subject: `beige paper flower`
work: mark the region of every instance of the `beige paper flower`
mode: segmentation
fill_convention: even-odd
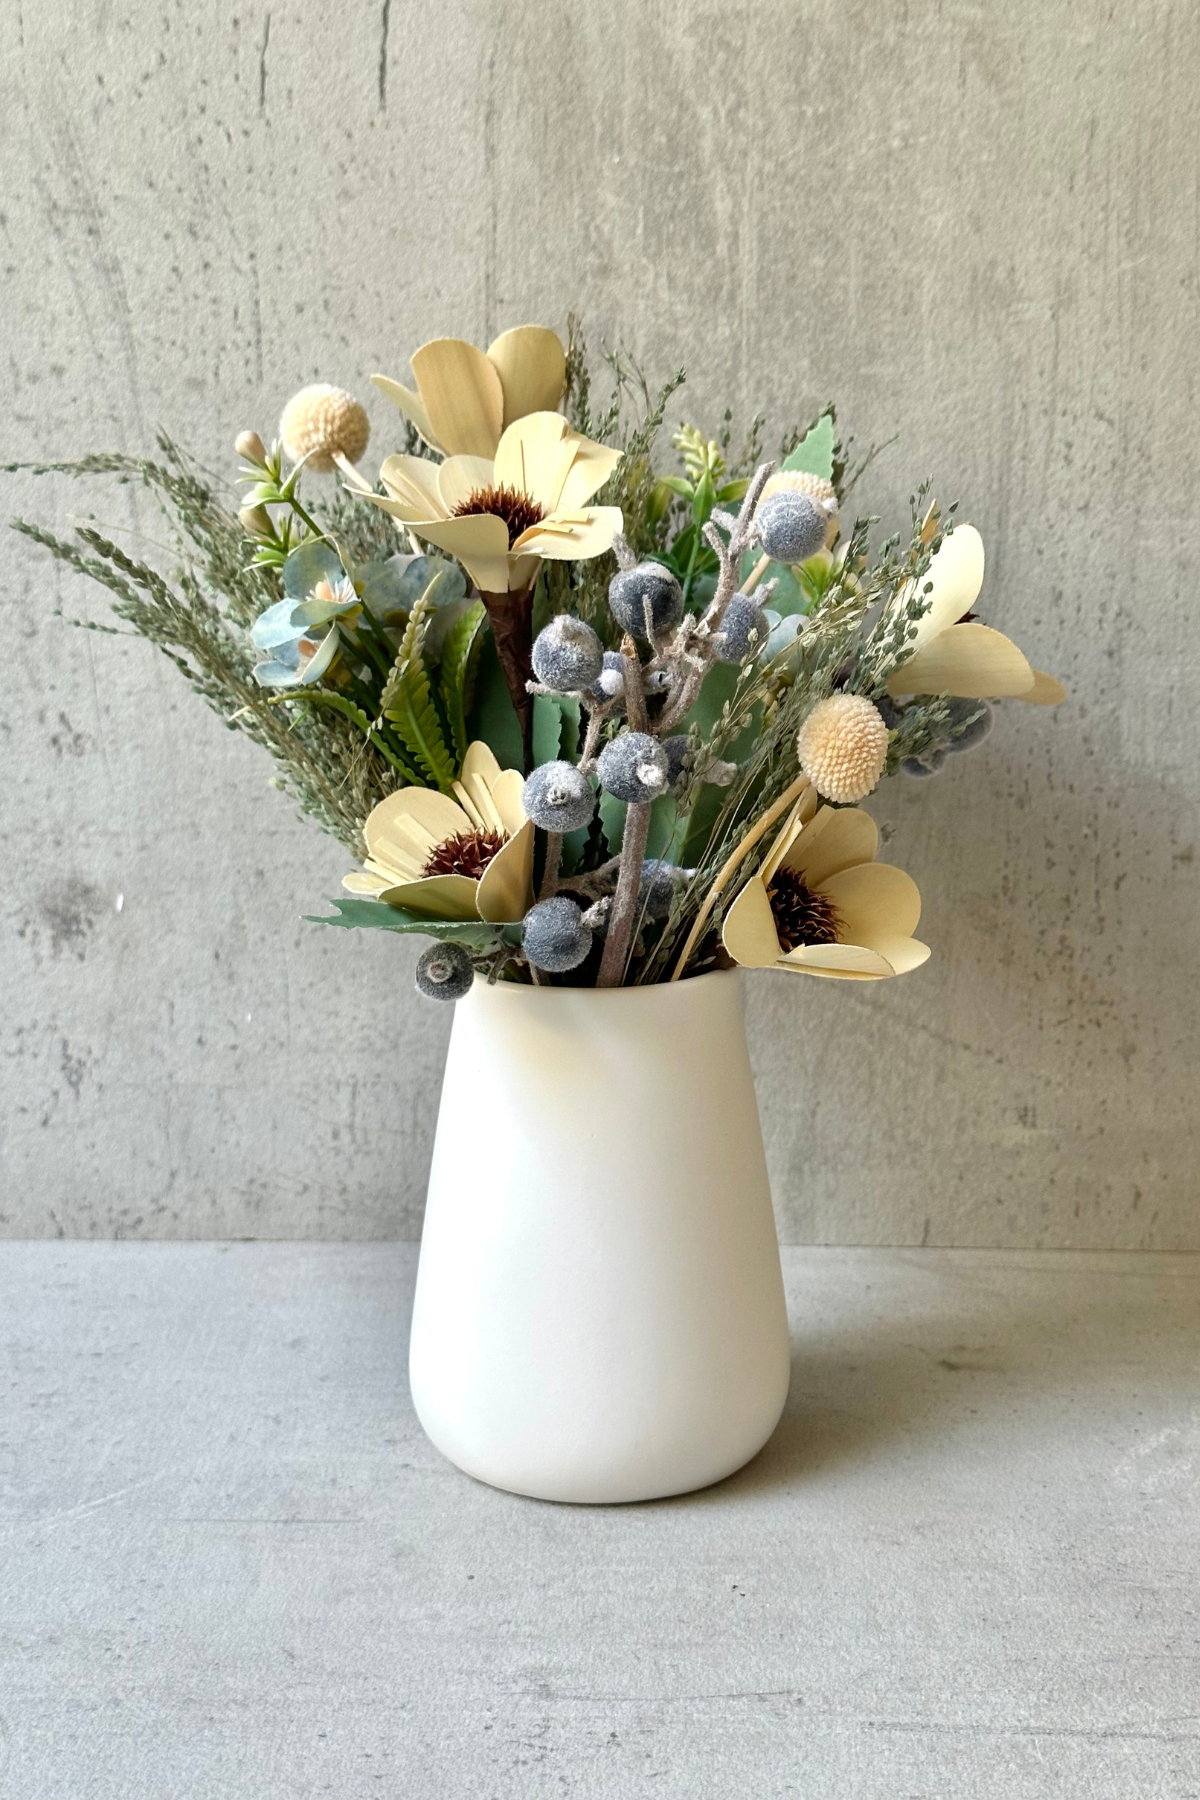
[[[557,412],[541,411],[523,416],[504,431],[493,459],[476,455],[452,455],[439,465],[419,456],[395,455],[386,459],[379,474],[388,495],[368,497],[410,527],[416,536],[458,558],[483,594],[527,590],[536,577],[540,559],[584,560],[606,552],[623,521],[620,508],[586,505],[616,467],[621,453],[581,437]]]
[[[343,877],[344,888],[441,920],[482,920],[499,923],[520,921],[531,906],[534,826],[526,821],[521,801],[523,778],[516,770],[501,770],[489,747],[478,741],[469,745],[458,780],[452,784],[456,800],[432,789],[405,786],[374,807],[363,826],[368,852],[365,868]]]
[[[566,363],[562,343],[554,332],[544,327],[522,326],[500,335],[485,353],[461,339],[438,338],[422,346],[410,359],[417,385],[416,392],[380,374],[371,379],[410,418],[427,445],[447,456],[494,457],[503,431],[516,420],[530,413],[556,410],[565,389]]]
[[[824,807],[814,813],[816,794],[811,787],[803,794],[779,834],[762,869],[746,883],[725,916],[722,935],[726,951],[741,966],[776,968],[836,979],[879,979],[909,972],[928,960],[930,949],[912,937],[920,916],[920,896],[913,880],[898,868],[874,862],[879,836],[873,820],[859,809]]]
[[[963,524],[946,537],[933,558],[926,581],[933,584],[930,605],[916,626],[915,653],[887,679],[887,692],[894,698],[917,694],[946,694],[969,698],[1018,698],[1032,704],[1057,705],[1065,698],[1065,690],[1052,676],[1033,669],[1021,651],[1004,635],[978,622],[959,623],[972,607],[982,587],[985,560],[982,539],[974,526]],[[904,601],[911,592],[911,585],[899,596]]]

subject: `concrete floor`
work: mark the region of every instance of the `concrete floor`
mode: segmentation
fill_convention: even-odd
[[[1200,1794],[1200,1510],[1200,1258],[1118,1254],[790,1250],[785,1260],[795,1337],[794,1386],[783,1425],[756,1463],[719,1487],[689,1498],[621,1509],[572,1509],[516,1499],[463,1478],[426,1443],[408,1406],[403,1355],[415,1251],[410,1245],[54,1244],[0,1246],[6,1393],[0,1442],[0,1795],[9,1800],[307,1800],[696,1796],[698,1800],[1182,1799]]]

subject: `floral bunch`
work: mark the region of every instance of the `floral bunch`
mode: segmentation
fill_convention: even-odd
[[[674,382],[653,402],[637,370],[617,356],[613,403],[594,416],[583,346],[540,327],[518,327],[482,351],[455,338],[434,339],[411,356],[414,386],[374,377],[404,416],[405,449],[386,457],[374,482],[360,472],[370,436],[365,411],[346,391],[321,384],[293,397],[270,449],[253,430],[238,437],[245,491],[236,512],[221,506],[169,443],[165,466],[103,457],[57,468],[146,480],[175,513],[194,558],[180,591],[85,526],[80,548],[21,521],[19,527],[112,590],[117,614],[166,649],[203,696],[270,748],[296,797],[359,856],[329,925],[423,933],[434,940],[416,967],[422,994],[456,1000],[477,978],[609,987],[672,980],[732,964],[859,981],[909,973],[930,954],[915,937],[921,901],[910,876],[877,860],[878,830],[861,805],[889,773],[925,778],[987,737],[997,699],[1056,705],[1064,690],[974,612],[985,579],[982,539],[918,490],[908,533],[871,552],[869,519],[846,525],[846,503],[867,462],[850,470],[831,408],[764,459],[758,420],[741,455],[687,423],[676,433],[677,469],[656,472],[652,448]],[[332,475],[333,494],[311,503],[301,478]],[[640,384],[644,404],[632,428],[623,407]]]

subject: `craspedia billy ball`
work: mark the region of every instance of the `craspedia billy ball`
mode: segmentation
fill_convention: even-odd
[[[782,490],[760,501],[754,516],[754,523],[763,549],[772,560],[788,564],[800,564],[824,548],[828,524],[827,514],[811,496],[792,490]]]
[[[658,798],[668,786],[668,760],[666,752],[655,738],[645,733],[626,731],[610,740],[601,753],[597,765],[601,785],[612,795],[631,804],[646,804]]]
[[[616,622],[624,631],[643,639],[647,634],[646,614],[648,606],[654,634],[672,629],[682,617],[684,609],[682,589],[675,575],[663,565],[653,561],[644,561],[629,569],[619,570],[609,584],[608,596],[610,610]]]
[[[580,907],[568,897],[560,895],[534,904],[526,915],[522,927],[522,943],[527,958],[533,966],[546,973],[562,973],[576,967],[586,959],[592,944],[591,928],[584,924]]]
[[[472,988],[474,973],[471,957],[462,945],[452,940],[433,944],[419,957],[415,972],[415,986],[424,997],[439,1001],[455,1001],[463,997]]]
[[[595,809],[595,794],[587,779],[577,767],[566,761],[556,761],[535,767],[525,782],[521,798],[526,817],[542,830],[565,833],[580,829],[590,823]]]
[[[603,647],[595,631],[584,621],[567,614],[557,616],[538,635],[532,648],[532,664],[535,675],[542,684],[558,693],[571,693],[590,689],[603,670]]]
[[[798,734],[797,747],[800,764],[821,797],[842,804],[859,802],[875,789],[887,761],[888,728],[876,705],[866,696],[838,693],[819,702],[809,714]]]
[[[370,430],[366,412],[359,402],[345,390],[326,384],[316,384],[300,390],[286,405],[280,421],[280,434],[286,454],[294,463],[308,457],[305,467],[319,473],[327,473],[335,467],[335,454],[343,455],[350,463],[357,463],[366,451]]]
[[[750,595],[735,593],[727,607],[714,643],[713,655],[716,660],[731,664],[740,664],[763,649],[769,635],[769,626],[762,609]]]

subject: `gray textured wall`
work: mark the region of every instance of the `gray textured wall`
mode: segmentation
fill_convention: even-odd
[[[1058,716],[1008,708],[988,748],[926,786],[892,783],[872,804],[922,888],[933,964],[907,981],[863,988],[757,978],[749,1004],[766,1131],[784,1234],[827,1242],[1196,1247],[1196,703],[1199,16],[1192,2],[877,5],[870,0],[656,5],[322,3],[276,0],[7,5],[3,40],[4,453],[18,457],[148,446],[159,422],[218,462],[237,428],[270,423],[303,380],[333,378],[367,396],[366,376],[440,331],[475,337],[582,306],[594,334],[620,332],[653,370],[690,365],[689,414],[711,426],[724,403],[783,422],[833,396],[860,440],[903,434],[869,478],[871,508],[898,523],[911,487],[927,471],[982,529],[989,548],[988,615],[1072,687]],[[340,876],[342,853],[292,817],[256,753],[219,727],[149,647],[67,630],[52,609],[102,616],[102,602],[12,540],[3,558],[4,1126],[0,1229],[10,1234],[373,1236],[417,1230],[446,1019],[411,996],[408,949],[297,923]],[[155,529],[129,497],[12,480],[5,511],[94,509],[113,527]],[[378,451],[389,448],[395,418],[372,400]]]

